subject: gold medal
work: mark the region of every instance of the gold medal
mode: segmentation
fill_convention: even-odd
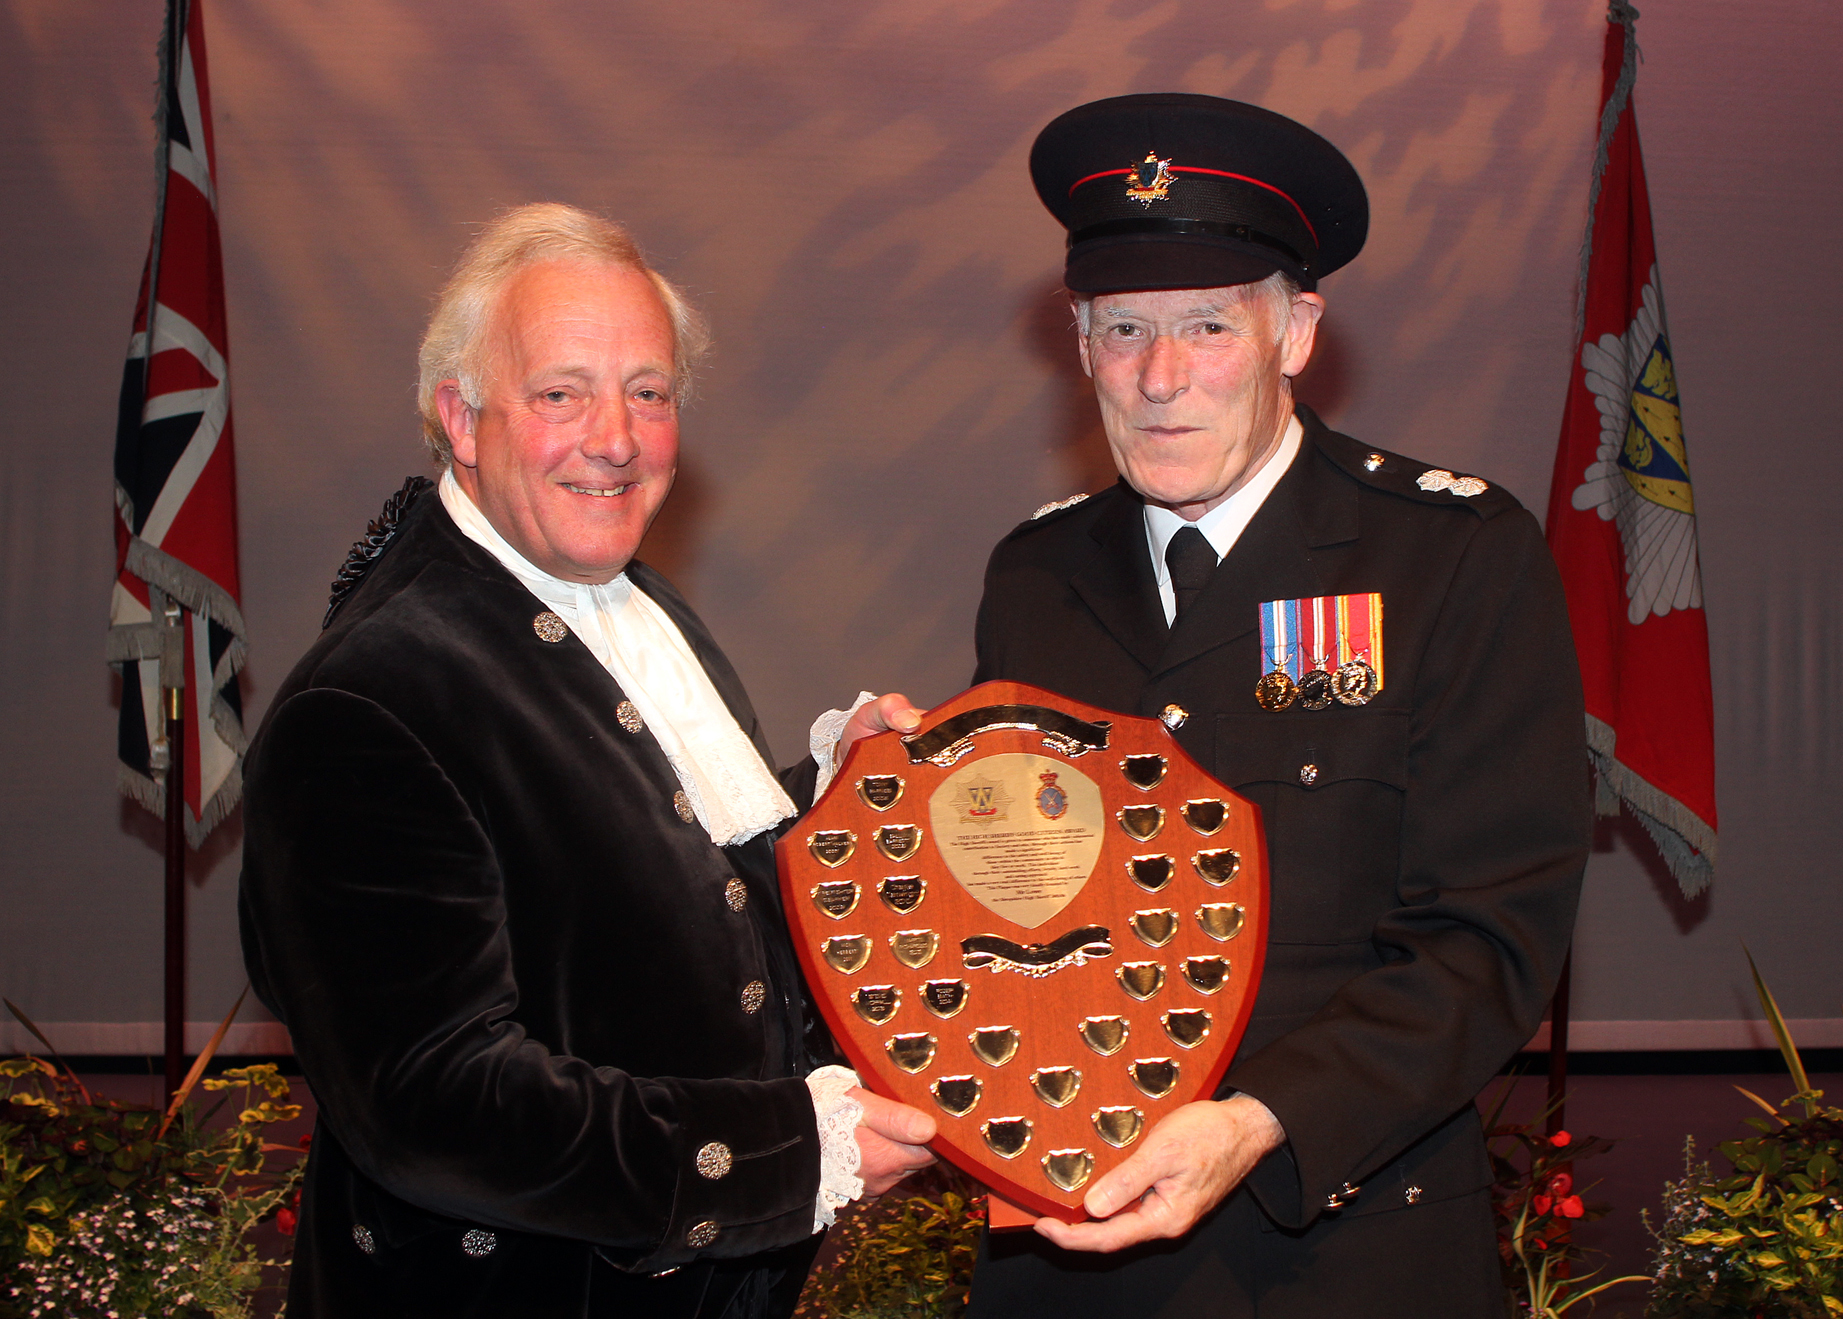
[[[1306,673],[1298,686],[1298,702],[1304,710],[1319,711],[1328,708],[1334,701],[1334,682],[1332,674],[1321,668],[1314,668]]]
[[[1360,706],[1369,702],[1378,691],[1376,673],[1367,662],[1360,658],[1355,658],[1339,667],[1332,681],[1333,693],[1337,701],[1348,706]]]
[[[1285,670],[1277,668],[1260,677],[1255,690],[1255,698],[1262,708],[1271,712],[1283,711],[1293,704],[1298,694],[1298,688]]]

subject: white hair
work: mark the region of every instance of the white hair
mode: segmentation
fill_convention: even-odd
[[[1238,300],[1251,301],[1256,297],[1264,295],[1271,299],[1276,312],[1275,344],[1285,339],[1291,307],[1301,291],[1299,283],[1284,271],[1277,270],[1264,279],[1246,284],[1230,286],[1236,293]],[[1095,297],[1104,295],[1072,294],[1079,332],[1085,339],[1092,334],[1092,311]]]
[[[452,448],[436,404],[437,388],[444,380],[458,380],[463,401],[476,412],[482,406],[487,378],[483,359],[486,330],[500,290],[518,271],[548,261],[575,261],[608,264],[640,272],[648,278],[664,303],[672,328],[675,402],[682,404],[690,398],[694,370],[709,348],[710,338],[706,323],[677,287],[646,264],[637,244],[622,225],[575,207],[556,203],[535,203],[511,209],[494,218],[462,254],[438,297],[420,346],[418,400],[425,444],[441,464],[452,465]]]

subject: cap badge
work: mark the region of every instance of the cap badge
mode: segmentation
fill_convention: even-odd
[[[1148,209],[1152,202],[1166,200],[1175,180],[1170,170],[1171,159],[1159,159],[1154,151],[1148,151],[1144,161],[1126,171],[1127,177],[1126,195]]]

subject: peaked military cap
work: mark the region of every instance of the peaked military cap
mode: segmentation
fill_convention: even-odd
[[[1306,289],[1359,254],[1367,234],[1368,204],[1361,178],[1341,152],[1319,134],[1279,114],[1252,105],[1205,95],[1162,93],[1122,96],[1085,104],[1060,115],[1038,135],[1029,159],[1033,182],[1044,204],[1068,230],[1067,287],[1077,293],[1218,287],[1260,280],[1281,269]]]

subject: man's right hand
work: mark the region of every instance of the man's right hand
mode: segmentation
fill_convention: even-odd
[[[935,1157],[924,1145],[936,1135],[936,1121],[925,1112],[877,1095],[860,1088],[854,1088],[847,1093],[863,1107],[863,1119],[856,1131],[861,1158],[859,1175],[865,1184],[867,1196],[881,1196],[905,1176],[935,1162]]]

